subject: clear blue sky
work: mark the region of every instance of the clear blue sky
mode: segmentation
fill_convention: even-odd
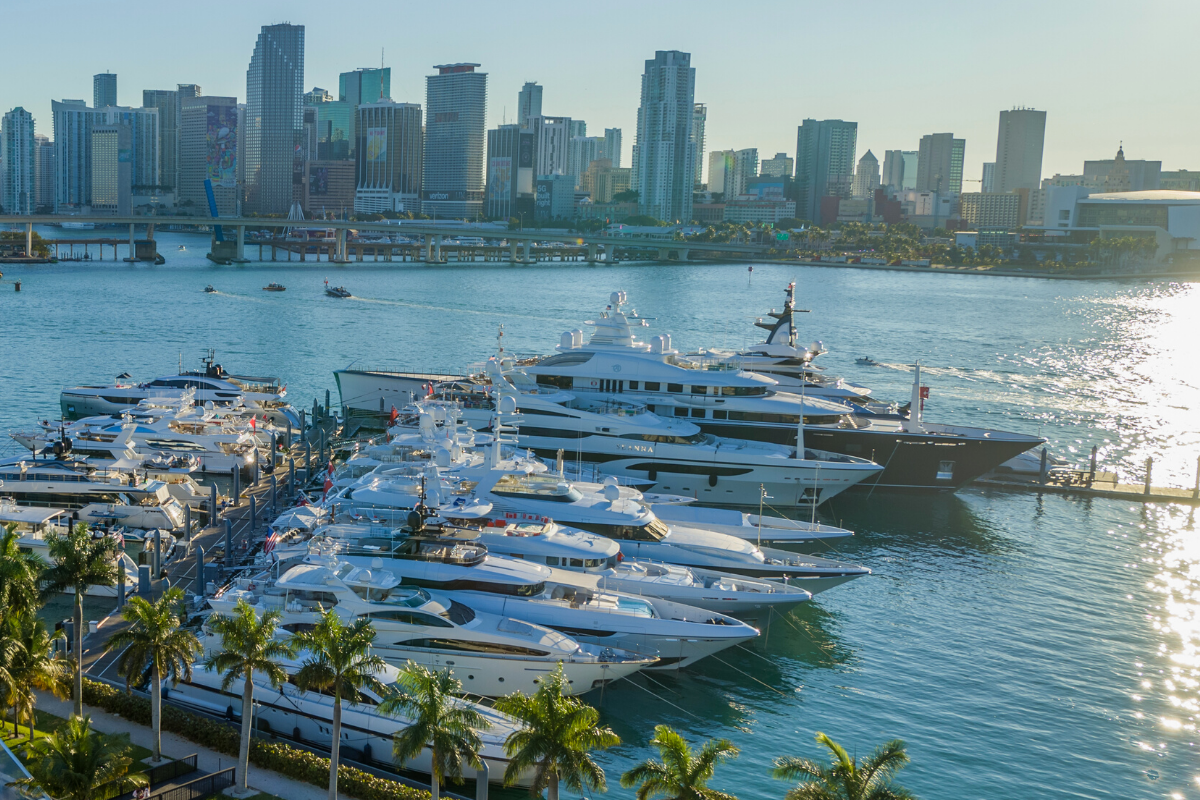
[[[50,99],[92,97],[91,75],[108,70],[119,75],[119,103],[140,106],[141,90],[198,82],[206,94],[245,97],[245,72],[260,25],[284,21],[306,25],[306,89],[319,85],[336,93],[338,72],[378,64],[384,47],[394,100],[424,103],[424,78],[434,63],[477,61],[489,75],[489,127],[513,116],[517,92],[526,79],[544,84],[544,113],[585,119],[593,136],[606,127],[623,128],[625,165],[630,157],[643,63],[657,48],[689,51],[697,71],[696,100],[708,104],[708,149],[757,147],[764,159],[781,150],[794,155],[796,127],[804,117],[853,119],[859,123],[858,150],[915,149],[923,133],[950,131],[966,139],[966,178],[979,178],[981,162],[994,160],[998,111],[1020,104],[1049,111],[1043,175],[1080,172],[1083,159],[1110,158],[1123,139],[1127,157],[1160,159],[1165,169],[1200,169],[1200,120],[1193,35],[1200,26],[1200,2],[1082,2],[1067,0],[945,4],[871,2],[611,0],[586,5],[568,2],[358,2],[354,0],[210,0],[204,3],[68,0],[53,4],[6,4],[5,76],[0,88],[0,108],[22,105],[34,114],[38,132],[51,135]]]

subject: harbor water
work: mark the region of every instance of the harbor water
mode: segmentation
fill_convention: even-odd
[[[741,347],[762,340],[754,320],[783,305],[785,286],[795,280],[802,341],[821,339],[829,352],[817,362],[885,399],[908,400],[913,360],[923,363],[927,419],[1043,435],[1054,453],[1083,466],[1096,444],[1102,468],[1136,484],[1153,457],[1155,485],[1193,486],[1200,449],[1200,362],[1194,357],[1200,292],[1194,284],[1047,281],[754,264],[711,265],[456,264],[265,262],[225,268],[206,261],[207,236],[159,233],[165,267],[109,261],[0,267],[0,432],[58,417],[62,386],[110,382],[123,371],[144,380],[196,366],[207,348],[232,372],[278,375],[300,408],[329,391],[338,402],[332,370],[350,365],[457,371],[494,353],[500,323],[509,352],[549,352],[566,329],[583,329],[619,288],[650,323],[646,337],[668,331],[676,348]],[[861,755],[888,738],[904,738],[913,762],[900,781],[921,798],[1200,797],[1196,726],[1200,710],[1200,545],[1190,508],[967,489],[950,496],[845,495],[822,507],[821,518],[857,531],[827,551],[868,565],[875,574],[826,593],[786,617],[776,617],[752,645],[725,651],[679,674],[645,674],[588,695],[624,742],[601,756],[613,797],[633,796],[616,784],[621,770],[654,753],[647,744],[656,723],[669,723],[694,742],[723,735],[742,749],[741,757],[720,769],[713,785],[745,799],[781,797],[787,787],[766,777],[773,757],[819,755],[813,736],[821,730]],[[354,293],[344,300],[323,294],[324,279]],[[22,452],[5,436],[0,456]],[[263,292],[271,281],[286,285],[286,292]],[[866,355],[879,366],[855,364]]]

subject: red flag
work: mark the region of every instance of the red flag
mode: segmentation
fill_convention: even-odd
[[[389,423],[390,425],[394,425],[398,419],[399,413],[396,407],[393,405],[391,408]]]
[[[324,495],[323,500],[327,496],[333,485],[332,477],[333,475],[334,469],[331,458],[328,464],[328,466],[324,483]]]
[[[251,422],[252,430],[256,430],[256,417],[252,415]]]

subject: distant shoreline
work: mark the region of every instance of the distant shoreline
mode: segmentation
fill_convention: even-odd
[[[1200,280],[1200,272],[1178,272],[1091,274],[1079,275],[1004,269],[981,269],[973,267],[940,266],[926,267],[899,265],[894,266],[871,264],[773,260],[769,263],[792,263],[804,266],[831,268],[874,270],[925,273],[941,273],[982,276],[1037,278],[1041,279],[1082,281],[1087,280],[1158,280],[1165,279]]]

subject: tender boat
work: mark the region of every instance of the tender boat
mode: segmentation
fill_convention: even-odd
[[[350,297],[353,295],[343,286],[331,287],[326,279],[325,284],[325,292],[328,296],[342,298]]]
[[[875,366],[880,363],[869,357],[856,358],[856,363],[860,365],[871,366]]]
[[[281,284],[275,283],[273,282],[262,288],[264,291],[279,292],[286,291],[286,287]]]
[[[217,290],[210,284],[204,288],[205,293],[216,293]]]

